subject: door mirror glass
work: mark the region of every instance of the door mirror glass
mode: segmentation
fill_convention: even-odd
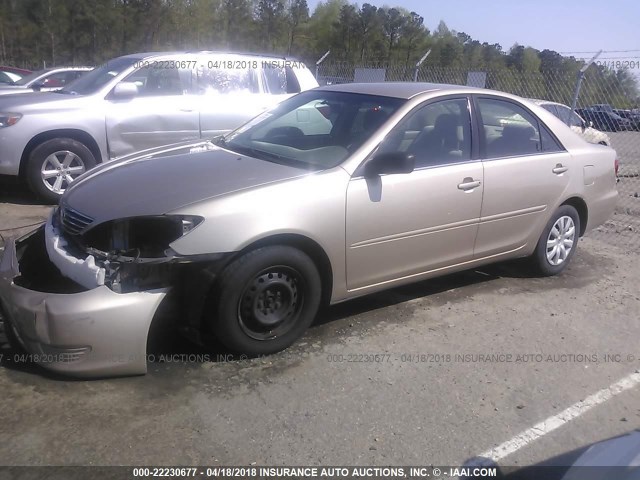
[[[399,152],[387,152],[378,154],[368,161],[364,168],[364,177],[369,178],[384,174],[404,174],[411,173],[415,167],[415,156],[404,152]]]
[[[117,98],[128,98],[135,97],[138,93],[138,87],[135,83],[123,81],[123,82],[118,83],[115,87],[113,91],[113,96]]]

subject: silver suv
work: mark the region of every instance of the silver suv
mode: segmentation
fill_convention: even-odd
[[[237,127],[249,119],[293,94],[319,86],[311,73],[301,62],[284,58],[208,52],[189,53],[130,54],[111,60],[56,92],[0,97],[0,174],[23,176],[33,191],[47,201],[56,202],[72,180],[98,163],[150,148],[203,138],[210,138]]]

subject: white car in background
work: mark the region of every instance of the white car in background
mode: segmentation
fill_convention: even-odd
[[[532,99],[530,100],[559,118],[566,124],[568,124],[573,131],[585,139],[589,143],[605,145],[611,147],[611,142],[610,137],[605,133],[594,128],[566,105],[545,100]]]
[[[0,85],[0,95],[5,95],[38,92],[49,92],[59,90],[79,78],[84,74],[93,69],[91,66],[70,66],[68,67],[61,67],[49,68],[34,72],[25,76],[19,77],[12,83]]]

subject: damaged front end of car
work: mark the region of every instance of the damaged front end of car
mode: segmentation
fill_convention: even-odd
[[[163,215],[127,218],[108,221],[93,227],[91,218],[63,205],[54,212],[46,226],[47,250],[52,261],[69,277],[85,285],[94,283],[98,285],[104,284],[117,293],[126,293],[170,286],[181,266],[208,259],[209,255],[202,258],[178,256],[169,245],[194,229],[203,221],[202,217],[171,215]],[[69,255],[81,261],[84,268],[67,269]]]
[[[144,374],[147,370],[147,343],[150,326],[162,308],[164,314],[178,305],[182,330],[197,340],[204,304],[225,254],[180,256],[169,245],[196,228],[204,219],[193,216],[163,215],[112,220],[95,225],[93,219],[63,204],[52,212],[45,225],[18,240],[8,242],[0,266],[0,301],[5,319],[21,346],[43,367],[62,373],[79,376],[102,376]]]

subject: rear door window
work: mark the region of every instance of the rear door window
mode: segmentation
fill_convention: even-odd
[[[204,95],[228,94],[233,93],[256,93],[260,92],[256,68],[250,68],[252,61],[238,61],[222,59],[220,57],[206,56],[199,61],[195,71],[198,93]]]
[[[287,74],[285,68],[276,63],[264,62],[262,71],[263,73],[263,77],[267,93],[276,94],[287,94]]]
[[[481,129],[480,133],[484,138],[485,154],[486,158],[496,158],[535,154],[543,151],[538,120],[522,107],[512,102],[490,98],[478,98],[477,102],[481,120]]]

